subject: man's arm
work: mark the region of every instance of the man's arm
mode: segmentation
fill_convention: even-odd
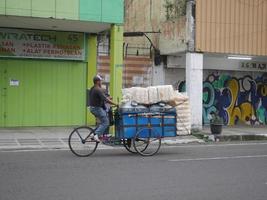
[[[108,103],[113,105],[118,106],[118,104],[114,103],[110,98],[105,95],[103,91],[100,91],[101,98]]]
[[[115,103],[110,99],[111,98],[106,97],[106,101],[110,104],[117,106],[119,105]]]

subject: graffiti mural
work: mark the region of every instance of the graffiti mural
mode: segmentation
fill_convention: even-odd
[[[263,124],[267,124],[267,78],[266,73],[253,79],[251,76],[247,75],[239,78],[226,74],[210,73],[207,77],[203,83],[203,123],[208,125],[209,121],[208,116],[213,111],[218,111],[220,116],[224,119],[224,123],[228,125],[234,125],[239,123],[243,123],[251,125]]]

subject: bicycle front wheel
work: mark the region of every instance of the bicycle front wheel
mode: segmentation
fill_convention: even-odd
[[[68,140],[68,144],[71,151],[71,152],[77,156],[82,157],[86,157],[91,155],[96,151],[98,144],[99,143],[94,140],[93,139],[94,133],[94,129],[91,128],[86,126],[82,126],[82,127],[75,128],[71,133]]]

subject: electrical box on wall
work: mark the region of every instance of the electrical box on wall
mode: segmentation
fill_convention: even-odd
[[[177,55],[175,56],[167,56],[167,63],[166,67],[169,68],[185,68],[185,55]]]

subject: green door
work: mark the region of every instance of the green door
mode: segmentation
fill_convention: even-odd
[[[4,64],[2,65],[0,65],[0,127],[3,127],[5,123],[5,108],[6,92],[7,87],[6,82],[6,69]]]
[[[80,125],[85,123],[86,111],[86,65],[80,62],[62,61],[29,60],[28,60],[2,60],[0,63],[0,67],[5,66],[6,70],[6,79],[0,78],[7,85],[6,94],[3,98],[5,103],[2,107],[5,112],[3,123],[0,126],[8,127],[23,126],[57,126]]]

